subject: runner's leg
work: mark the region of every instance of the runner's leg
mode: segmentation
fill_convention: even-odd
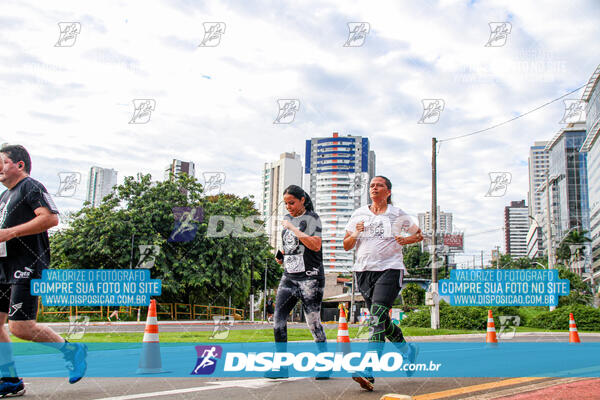
[[[327,340],[321,321],[320,315],[324,289],[324,280],[308,279],[307,280],[299,281],[300,296],[307,323],[313,337],[316,342],[326,342]]]
[[[392,323],[389,315],[389,311],[398,295],[400,288],[400,282],[402,271],[390,269],[381,274],[375,283],[374,286],[371,310],[371,317],[370,326],[372,329],[370,341],[375,342],[385,342],[386,337],[392,342],[404,342],[402,331],[398,326]]]
[[[284,276],[281,279],[277,292],[274,317],[274,330],[275,342],[287,342],[287,319],[291,311],[298,301],[297,292],[297,284],[292,280]]]
[[[8,314],[9,326],[11,333],[21,339],[40,343],[54,348],[62,352],[68,364],[69,376],[69,382],[74,383],[80,380],[83,376],[87,368],[86,355],[87,357],[87,346],[80,344],[70,343],[57,334],[50,327],[36,323],[38,303],[38,297],[30,295],[30,286],[28,285],[12,285],[11,290],[9,310]]]

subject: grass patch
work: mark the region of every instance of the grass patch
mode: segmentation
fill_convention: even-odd
[[[166,343],[189,342],[274,342],[273,329],[256,329],[254,330],[230,330],[228,338],[219,340],[210,338],[212,331],[187,332],[160,332],[160,338],[161,342]],[[130,343],[141,343],[143,338],[143,332],[138,333],[86,333],[81,340],[71,340],[74,342],[107,343],[111,342]],[[455,330],[444,329],[436,330],[429,328],[407,327],[402,329],[405,336],[424,336],[458,334],[473,333],[483,333],[483,331]],[[313,337],[308,329],[288,329],[288,341],[312,341]],[[337,339],[337,326],[325,326],[325,332],[328,339],[333,340]],[[350,327],[349,332],[350,339],[355,339],[359,330],[357,327]],[[361,337],[367,338],[368,333],[368,329],[363,329]],[[22,342],[22,340],[12,337],[10,338],[15,342]]]

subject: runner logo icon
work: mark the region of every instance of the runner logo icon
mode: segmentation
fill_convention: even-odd
[[[198,356],[197,365],[191,373],[191,375],[209,375],[214,373],[218,359],[222,358],[222,346],[195,346]]]
[[[22,308],[23,302],[11,305],[12,309],[9,313],[9,317],[10,317],[14,316],[16,312],[20,310]]]

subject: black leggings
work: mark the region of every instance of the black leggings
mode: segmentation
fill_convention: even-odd
[[[321,305],[323,297],[324,285],[325,281],[320,279],[294,280],[284,275],[281,279],[277,292],[274,316],[274,334],[276,342],[287,342],[287,318],[299,299],[301,301],[307,324],[316,342],[326,342],[326,336],[320,318]]]
[[[401,330],[397,325],[393,324],[389,316],[389,311],[398,295],[402,285],[403,270],[391,269],[381,271],[371,271],[357,272],[357,285],[365,300],[366,304],[370,311],[369,328],[370,332],[369,339],[370,342],[385,342],[386,337],[392,342],[404,342],[404,338]]]

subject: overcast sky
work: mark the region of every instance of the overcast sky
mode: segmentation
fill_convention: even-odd
[[[40,2],[3,0],[0,15],[0,88],[3,100],[0,110],[0,141],[25,145],[33,156],[33,177],[42,181],[53,195],[59,188],[59,171],[81,172],[83,180],[74,198],[55,198],[61,210],[77,209],[83,201],[90,165],[118,169],[119,180],[142,171],[162,180],[164,167],[174,158],[193,161],[200,179],[203,172],[220,171],[226,173],[225,192],[259,196],[262,163],[279,158],[281,151],[297,151],[304,157],[305,139],[334,133],[368,136],[377,158],[376,171],[392,179],[395,204],[413,215],[431,208],[431,138],[446,139],[494,125],[558,97],[586,83],[599,62],[600,46],[600,2],[589,0],[530,2],[480,1],[246,2],[180,0],[135,2],[117,1],[95,2],[67,1]],[[498,245],[504,250],[502,226],[504,208],[510,201],[527,199],[527,152],[535,140],[549,140],[560,128],[565,105],[561,100],[524,118],[481,135],[441,143],[438,161],[438,199],[443,211],[453,212],[455,227],[464,231],[468,254],[489,250]],[[490,186],[489,172],[509,172],[513,178],[504,197],[484,197]],[[422,99],[442,99],[445,106],[437,123],[417,124],[423,112]],[[278,114],[278,99],[298,99],[301,107],[290,124],[273,124]],[[147,123],[129,124],[134,114],[134,99],[153,99],[156,105]],[[362,45],[352,40],[346,48],[350,22],[366,22],[369,30]],[[501,38],[488,44],[492,22],[508,22],[511,30],[503,46]],[[204,42],[204,22],[221,22],[225,30],[219,40]],[[75,41],[61,36],[58,22],[78,22]],[[567,98],[581,98],[581,90]]]

